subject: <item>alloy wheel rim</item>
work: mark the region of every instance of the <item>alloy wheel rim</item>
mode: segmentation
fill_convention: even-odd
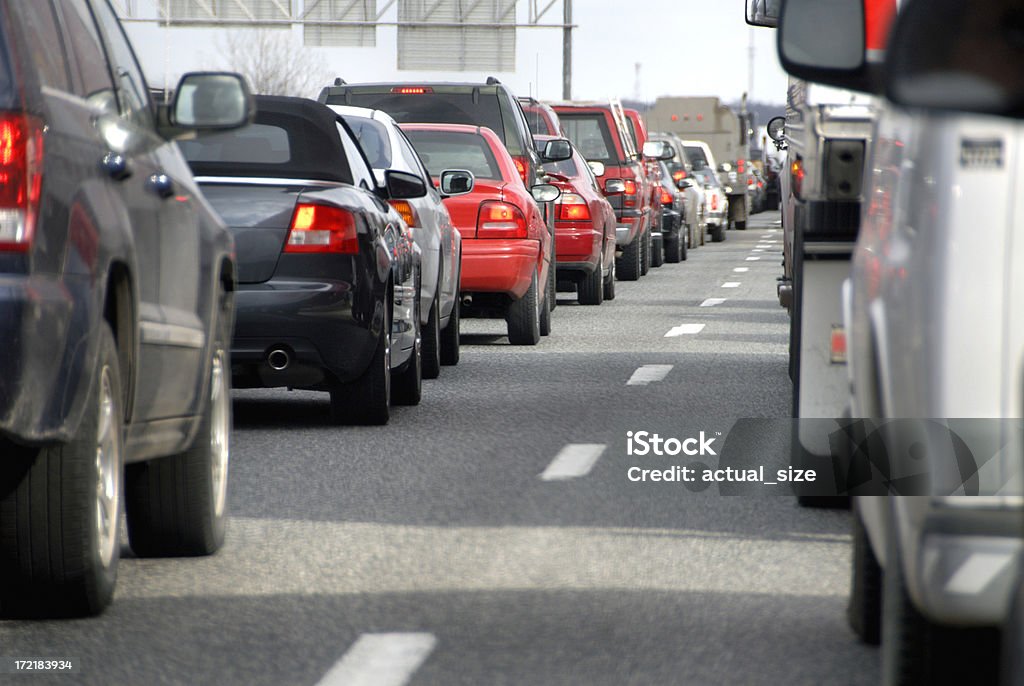
[[[117,540],[120,506],[120,481],[121,447],[120,424],[110,378],[110,368],[104,365],[100,380],[99,416],[95,455],[96,481],[96,530],[100,562],[105,569],[113,562]]]
[[[210,393],[211,413],[211,465],[214,514],[218,518],[223,516],[226,505],[227,479],[230,448],[230,399],[227,393],[224,360],[226,356],[224,349],[220,349],[214,356],[211,367],[211,389]]]

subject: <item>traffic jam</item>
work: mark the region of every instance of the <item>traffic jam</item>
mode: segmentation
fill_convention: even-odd
[[[303,96],[263,91],[244,70],[188,70],[161,89],[143,67],[131,12],[108,0],[42,0],[0,6],[0,683],[353,685],[454,684],[1024,684],[1024,317],[1024,242],[1014,240],[1022,143],[1024,3],[1019,0],[747,0],[728,10],[751,41],[768,35],[788,80],[784,113],[761,121],[752,103],[702,95],[561,100],[516,92],[505,77],[361,79],[357,64]],[[704,68],[709,55],[687,55],[681,71]],[[240,1],[236,23],[264,10]]]

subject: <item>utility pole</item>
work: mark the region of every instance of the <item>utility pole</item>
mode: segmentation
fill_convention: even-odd
[[[564,10],[563,27],[563,81],[562,98],[567,101],[572,100],[572,0],[563,0]]]
[[[749,38],[748,51],[748,87],[747,92],[752,98],[754,91],[755,52],[755,35],[753,27],[751,27],[748,34]]]

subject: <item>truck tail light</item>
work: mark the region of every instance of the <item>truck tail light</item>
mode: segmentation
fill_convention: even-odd
[[[17,112],[0,113],[0,251],[27,252],[32,243],[38,219],[43,174],[44,128],[42,121],[35,117]]]
[[[741,174],[745,173],[745,160],[740,158],[737,162],[737,174]]]
[[[627,179],[623,181],[625,187],[623,205],[625,207],[636,207],[637,184],[636,181]]]
[[[718,211],[718,195],[716,192],[712,192],[711,197],[711,211]]]
[[[660,194],[660,201],[662,205],[672,205],[674,200],[672,196],[668,191],[663,189]]]
[[[496,239],[507,238],[528,238],[528,232],[527,221],[522,211],[515,205],[501,201],[483,201],[480,206],[477,223],[477,239],[488,238]]]
[[[591,218],[588,205],[585,199],[578,195],[573,193],[563,193],[558,202],[557,220],[562,221],[589,221]]]
[[[686,178],[687,178],[687,174],[685,170],[676,170],[672,175],[673,180],[677,182]]]
[[[398,94],[429,94],[433,93],[433,89],[428,87],[421,87],[404,86],[400,87],[394,87],[391,89],[391,93]]]
[[[527,182],[527,164],[525,159],[521,157],[513,157],[514,162],[517,170],[525,185]]]
[[[391,200],[390,203],[401,216],[408,226],[410,228],[415,228],[417,225],[417,215],[410,203],[404,200]]]
[[[359,249],[357,231],[354,217],[351,213],[340,208],[324,205],[301,203],[295,209],[284,250],[285,253],[316,253],[357,254]]]
[[[793,192],[797,198],[802,198],[802,184],[805,176],[805,172],[802,158],[798,157],[791,165],[791,176]]]
[[[847,340],[845,330],[842,326],[833,325],[831,330],[830,347],[830,358],[832,363],[837,364],[845,364],[847,361]]]

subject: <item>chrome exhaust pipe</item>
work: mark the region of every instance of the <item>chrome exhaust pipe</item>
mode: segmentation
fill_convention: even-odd
[[[288,367],[291,361],[290,356],[286,350],[278,348],[273,350],[268,354],[267,359],[269,366],[276,371],[282,371]]]
[[[467,307],[472,305],[473,297],[470,293],[466,295],[462,296],[462,305]]]

